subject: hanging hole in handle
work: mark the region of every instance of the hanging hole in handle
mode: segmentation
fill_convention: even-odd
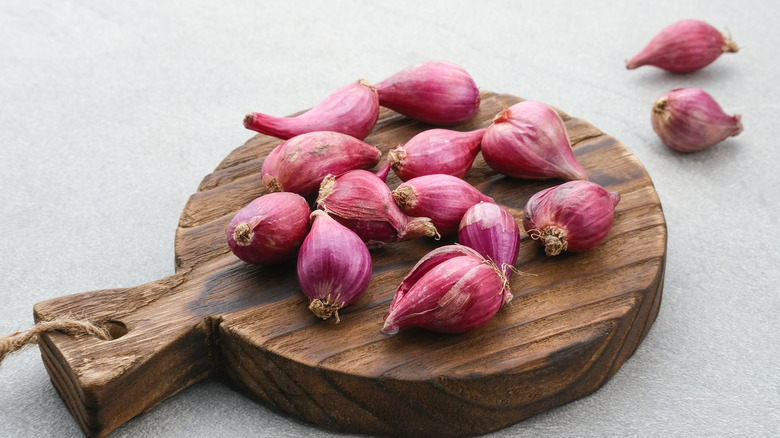
[[[125,324],[119,321],[109,320],[103,326],[109,333],[111,340],[114,340],[120,338],[129,332]]]

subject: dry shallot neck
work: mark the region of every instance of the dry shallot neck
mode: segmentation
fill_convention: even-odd
[[[409,210],[414,208],[417,204],[418,200],[413,188],[408,185],[403,185],[396,188],[393,192],[393,196],[395,200],[401,208]]]
[[[723,49],[724,53],[735,53],[739,51],[739,47],[738,46],[730,37],[730,36],[723,35],[724,43]]]
[[[253,237],[253,233],[251,227],[246,223],[241,223],[236,226],[234,230],[233,237],[236,243],[243,246],[249,245],[251,242]]]
[[[319,205],[324,202],[327,197],[334,191],[335,187],[335,177],[332,175],[327,175],[322,181],[318,192],[318,196],[316,201],[317,205]]]
[[[431,237],[437,240],[441,240],[441,236],[429,217],[411,217],[409,222],[403,231],[399,233],[399,237],[404,238],[408,236],[416,236],[414,237],[422,236]]]
[[[388,161],[390,164],[393,171],[401,171],[403,168],[403,162],[407,155],[406,151],[401,147],[392,150],[388,152]]]
[[[340,320],[338,313],[338,310],[343,307],[343,303],[339,304],[337,296],[335,300],[330,299],[330,295],[329,295],[325,300],[315,299],[310,302],[309,309],[315,315],[324,320],[328,319],[332,316],[335,317],[335,322],[339,324]]]
[[[268,177],[270,178],[264,178],[264,185],[265,183],[267,189],[270,193],[279,192],[283,192],[282,188],[277,179],[273,177]]]
[[[547,226],[541,230],[535,229],[529,230],[528,233],[531,238],[535,240],[542,240],[545,247],[545,253],[550,256],[555,256],[566,250],[568,246],[568,244],[565,231],[555,226]]]
[[[664,119],[668,119],[670,115],[666,109],[669,101],[668,97],[661,97],[654,102],[652,110],[655,114],[658,114],[664,117]]]
[[[243,123],[244,127],[248,128],[248,127],[252,125],[254,117],[253,113],[248,113],[244,116]]]
[[[744,130],[743,125],[741,121],[741,115],[736,115],[732,117],[734,117],[735,125],[733,132],[729,135],[734,136],[735,136],[739,134]]]
[[[376,93],[377,93],[376,87],[370,82],[364,79],[359,79],[359,81],[358,81],[360,84],[369,88]]]
[[[508,121],[510,118],[510,113],[509,108],[504,108],[494,119],[492,123],[500,123]]]

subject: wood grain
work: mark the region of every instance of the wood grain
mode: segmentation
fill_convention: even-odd
[[[634,352],[655,320],[661,300],[666,250],[666,226],[660,203],[646,170],[623,144],[584,121],[562,113],[577,157],[592,180],[622,195],[608,240],[591,252],[548,257],[538,244],[524,235],[516,267],[523,272],[510,279],[515,299],[484,327],[461,335],[446,335],[411,329],[390,337],[380,334],[382,318],[401,279],[423,254],[452,240],[419,239],[373,250],[373,278],[368,290],[358,302],[340,312],[342,323],[320,320],[307,311],[307,300],[297,286],[294,261],[273,267],[257,267],[242,263],[228,251],[224,231],[233,213],[265,192],[258,177],[264,156],[282,141],[259,134],[233,151],[203,181],[182,212],[175,239],[176,275],[136,287],[79,293],[38,303],[33,310],[37,321],[70,314],[112,326],[119,337],[109,341],[57,333],[42,336],[41,353],[53,383],[87,436],[102,436],[197,381],[217,375],[226,376],[250,396],[273,409],[332,430],[387,435],[422,436],[467,436],[493,431],[588,394],[602,386]],[[525,202],[533,193],[562,181],[524,181],[503,177],[487,167],[480,155],[466,179],[508,209],[520,221]],[[377,128],[366,140],[385,152],[429,127],[383,108]],[[472,120],[454,129],[467,130],[488,126],[498,111],[522,99],[483,91],[480,111]],[[388,183],[393,187],[400,182],[391,175]]]

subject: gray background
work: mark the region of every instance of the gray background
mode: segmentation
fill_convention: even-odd
[[[31,327],[33,304],[46,299],[94,289],[133,286],[173,274],[173,236],[182,207],[201,181],[229,152],[254,134],[241,126],[242,115],[251,110],[283,115],[310,107],[338,88],[362,77],[374,83],[407,66],[428,59],[446,59],[467,69],[481,88],[542,101],[585,119],[624,143],[638,156],[653,178],[666,215],[669,230],[667,273],[659,317],[639,350],[603,388],[591,395],[498,432],[492,436],[777,436],[780,426],[778,313],[780,280],[777,131],[780,102],[778,2],[692,1],[619,2],[615,1],[424,1],[240,2],[184,1],[139,2],[3,0],[0,9],[0,335]],[[276,415],[218,380],[195,385],[118,429],[112,436],[202,437],[220,434],[239,436],[332,436],[329,432]],[[49,380],[36,348],[9,357],[0,369],[0,437],[79,436],[80,432]],[[742,113],[745,132],[707,151],[686,156],[663,147],[649,124],[650,105],[663,91],[690,85],[706,90],[730,113]],[[663,27],[682,18],[699,18],[729,32],[744,49],[692,75],[672,75],[651,67],[627,72],[623,64]]]

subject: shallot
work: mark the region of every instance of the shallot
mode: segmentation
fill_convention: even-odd
[[[345,134],[326,131],[316,131],[294,137],[277,146],[278,151],[274,150],[268,155],[271,160],[270,170],[265,168],[261,171],[263,183],[269,191],[286,191],[293,192],[306,196],[316,193],[323,178],[329,175],[339,175],[349,170],[369,168],[375,166],[381,158],[381,152],[376,147]]]
[[[323,179],[316,202],[318,208],[326,211],[335,219],[354,231],[372,248],[388,243],[413,239],[421,236],[440,237],[429,217],[411,217],[405,214],[395,202],[390,188],[375,174],[365,170],[352,170],[337,176],[329,176]]]
[[[462,68],[452,63],[441,61],[427,61],[407,68],[374,85],[378,94],[379,104],[414,119],[436,125],[446,126],[461,123],[471,118],[480,106],[480,96],[479,91],[472,77]]]
[[[361,79],[334,92],[324,100],[304,113],[293,117],[276,117],[257,112],[247,114],[244,119],[244,127],[268,135],[283,139],[288,139],[304,133],[316,131],[331,131],[343,133],[362,140],[371,133],[378,119],[379,109],[379,102],[376,88],[368,82]]]
[[[340,320],[338,310],[356,301],[367,289],[371,279],[372,269],[372,260],[368,249],[365,244],[355,233],[331,218],[323,210],[317,210],[310,214],[313,222],[310,231],[303,242],[298,255],[297,270],[299,285],[306,296],[310,298],[309,308],[318,318],[327,319],[333,316],[337,324]]]
[[[407,215],[429,217],[439,233],[443,236],[455,233],[464,214],[471,206],[480,202],[493,202],[492,198],[483,194],[473,186],[464,180],[450,175],[438,174],[432,174],[413,178],[399,185],[392,193],[395,201]]]
[[[636,55],[625,63],[628,69],[633,69],[646,65],[652,65],[674,73],[689,73],[700,69],[712,63],[723,53],[733,53],[739,50],[738,46],[728,37],[704,21],[687,19],[679,21],[663,29]]]
[[[406,276],[397,290],[390,307],[384,318],[383,333],[392,335],[405,327],[418,327],[433,331],[447,333],[460,333],[475,329],[484,325],[495,315],[505,302],[505,290],[508,289],[506,276],[491,262],[486,260],[475,251],[462,245],[447,245],[431,251],[419,261]]]
[[[665,145],[678,151],[685,152],[690,152],[702,150],[712,146],[731,136],[736,136],[742,132],[741,115],[727,115],[721,107],[708,93],[696,88],[679,88],[665,93],[657,99],[653,105],[652,114],[652,126]]]
[[[523,227],[530,237],[543,243],[546,255],[555,256],[564,251],[583,252],[597,247],[606,237],[614,223],[614,209],[620,199],[619,193],[608,191],[598,184],[587,181],[573,181],[545,189],[535,194],[528,200],[523,213]]]
[[[485,160],[490,167],[498,172],[511,177],[526,179],[538,179],[559,178],[567,180],[587,180],[587,174],[575,158],[563,120],[555,111],[544,103],[533,101],[522,101],[502,111],[487,129],[482,140],[481,150]]]
[[[502,271],[505,276],[509,277],[513,266],[517,259],[519,251],[520,234],[519,227],[516,220],[508,210],[498,204],[490,202],[481,202],[469,208],[465,213],[459,225],[458,234],[458,242],[475,250],[485,258],[493,261]]]
[[[309,221],[310,209],[305,199],[299,195],[287,192],[265,194],[255,199],[234,215],[226,231],[227,242],[232,252],[240,259],[250,264],[265,265],[278,263],[294,258],[309,229]]]
[[[480,149],[480,144],[486,128],[463,132],[444,129],[432,129],[424,131],[416,135],[403,145],[399,145],[388,153],[388,161],[394,173],[403,181],[420,176],[432,174],[445,174],[463,178],[471,167]]]

